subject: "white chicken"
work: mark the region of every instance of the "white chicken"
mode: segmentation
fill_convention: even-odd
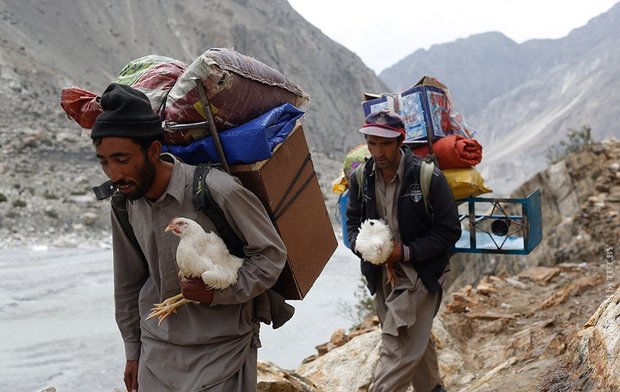
[[[385,264],[393,249],[392,233],[388,225],[382,219],[367,219],[360,225],[360,229],[355,241],[355,250],[359,252],[364,260],[376,265],[380,265]],[[388,281],[393,287],[396,281],[396,276],[391,265],[386,265]]]
[[[193,278],[200,277],[207,286],[216,289],[224,289],[235,284],[238,277],[238,271],[243,263],[243,259],[230,254],[229,250],[222,239],[215,232],[207,232],[196,222],[188,218],[178,217],[172,220],[165,230],[181,237],[176,252],[176,260],[181,278]],[[192,301],[184,298],[181,293],[165,300],[161,303],[155,305],[147,319],[159,316],[159,324],[179,307]]]

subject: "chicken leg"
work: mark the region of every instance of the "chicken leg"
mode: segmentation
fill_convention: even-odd
[[[387,281],[390,285],[391,288],[394,288],[398,280],[396,272],[393,265],[389,262],[385,264],[386,268],[386,275]]]
[[[182,294],[179,294],[172,297],[166,299],[162,302],[154,305],[155,306],[151,309],[151,313],[147,316],[146,321],[157,316],[159,317],[158,326],[169,316],[173,313],[176,313],[176,309],[185,304],[195,302],[184,298]]]

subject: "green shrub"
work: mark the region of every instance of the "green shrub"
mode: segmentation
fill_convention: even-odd
[[[375,303],[373,297],[371,297],[366,286],[365,278],[361,277],[358,285],[358,289],[355,294],[355,297],[358,301],[355,307],[357,316],[358,325],[360,325],[367,316],[374,314],[376,314]]]
[[[560,141],[558,145],[550,146],[546,151],[546,157],[549,163],[555,163],[567,157],[569,155],[584,150],[593,144],[591,133],[591,127],[584,125],[579,129],[568,129],[567,140]]]
[[[45,210],[45,214],[49,217],[54,219],[58,219],[59,217],[59,215],[57,211],[53,210]]]
[[[44,192],[43,197],[46,199],[50,200],[54,200],[58,199],[58,196],[57,196],[53,193],[46,189]]]
[[[0,194],[0,203],[5,202],[8,200],[6,196],[7,195],[5,195],[1,193]]]
[[[12,202],[13,207],[22,208],[27,206],[27,205],[26,201],[19,199],[15,200]]]

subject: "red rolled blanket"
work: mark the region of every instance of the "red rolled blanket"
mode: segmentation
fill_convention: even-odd
[[[451,135],[439,139],[434,142],[432,146],[438,161],[439,169],[449,169],[464,168],[477,165],[482,159],[482,146],[474,139],[469,139],[459,135]],[[413,149],[413,154],[423,157],[429,153],[428,145],[424,145]]]

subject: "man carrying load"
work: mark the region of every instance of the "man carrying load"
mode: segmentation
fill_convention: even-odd
[[[424,195],[420,184],[422,161],[403,143],[405,135],[403,121],[389,109],[369,114],[359,132],[364,134],[372,158],[356,169],[364,172],[351,174],[349,181],[349,199],[347,207],[347,230],[351,248],[361,259],[361,268],[371,294],[376,294],[376,306],[382,329],[382,349],[370,392],[405,392],[411,385],[416,392],[444,392],[438,368],[436,349],[431,339],[431,330],[433,319],[440,305],[443,279],[448,265],[449,251],[460,237],[461,229],[456,205],[447,182],[439,169],[435,168],[431,176],[428,194]],[[383,219],[391,229],[393,249],[387,260],[388,268],[366,262],[356,250],[356,240],[362,223],[368,219]],[[393,286],[388,281],[388,269],[394,272],[396,280]]]

